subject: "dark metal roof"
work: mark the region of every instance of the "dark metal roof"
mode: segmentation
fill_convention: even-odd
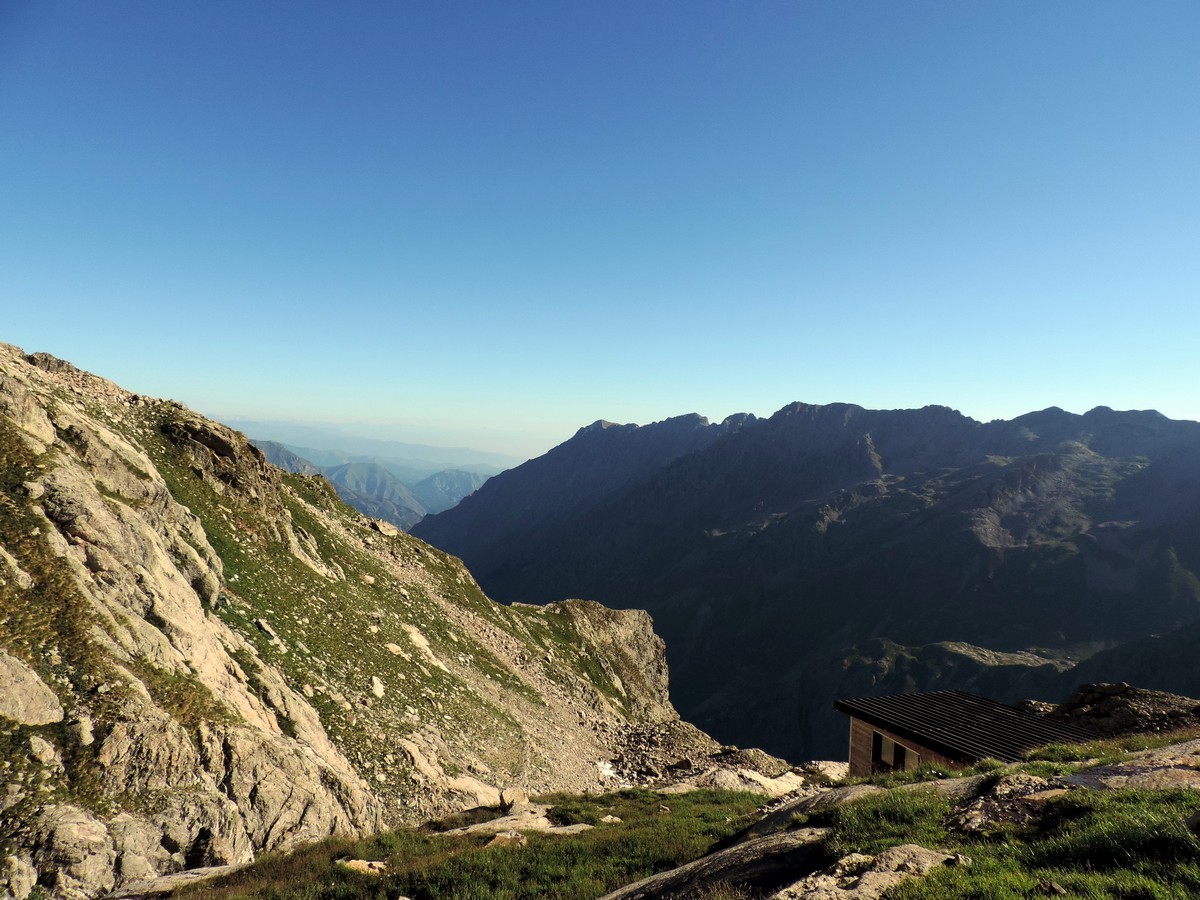
[[[835,709],[871,724],[888,730],[949,758],[968,762],[992,757],[1005,762],[1016,762],[1036,748],[1053,743],[1079,743],[1096,739],[1097,735],[1083,729],[1052,721],[985,698],[961,691],[938,691],[932,692],[838,700],[834,702]]]

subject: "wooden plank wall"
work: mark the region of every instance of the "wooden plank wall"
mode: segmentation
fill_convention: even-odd
[[[851,717],[849,762],[850,761],[850,777],[866,777],[872,775],[872,733],[877,732],[889,738],[914,753],[919,754],[921,763],[951,770],[963,768],[965,764],[959,761],[952,760],[906,738],[902,738],[887,729],[871,725],[859,719]]]

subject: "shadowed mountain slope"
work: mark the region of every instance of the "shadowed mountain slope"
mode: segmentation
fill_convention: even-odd
[[[424,540],[454,546],[458,555],[470,555],[492,571],[522,556],[524,547],[552,540],[558,528],[585,510],[642,481],[674,460],[702,449],[753,420],[754,416],[734,416],[716,425],[693,413],[643,427],[599,421],[580,429],[573,438],[543,455],[489,479],[485,498],[477,492],[461,501],[453,515],[429,516],[419,525]]]
[[[557,485],[588,474],[587,430],[543,457],[493,479],[461,506],[423,522],[415,532],[464,559],[494,597],[535,602],[576,595],[650,610],[667,641],[675,701],[684,713],[723,739],[754,743],[795,758],[839,752],[845,739],[828,708],[836,692],[959,686],[951,661],[977,673],[999,664],[988,652],[1039,651],[1016,671],[1051,677],[1058,662],[1185,625],[1200,616],[1200,425],[1147,412],[1118,412],[1101,407],[1080,416],[1052,408],[1007,421],[980,423],[944,407],[879,412],[845,404],[819,406],[797,403],[764,420],[746,421],[656,464],[644,458],[625,480],[614,479],[581,496],[567,496]],[[922,650],[939,674],[909,663],[900,688],[882,638],[899,647],[972,646],[971,653]],[[625,425],[601,449],[608,470],[623,471],[624,449],[643,430]],[[864,676],[847,680],[860,665]]]

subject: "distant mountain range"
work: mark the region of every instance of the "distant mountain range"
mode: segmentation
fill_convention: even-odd
[[[822,406],[796,403],[763,420],[741,415],[716,424],[692,415],[641,427],[597,422],[546,454],[495,477],[453,509],[422,520],[412,533],[464,559],[489,594],[504,601],[545,602],[569,596],[650,610],[667,643],[674,700],[684,715],[720,738],[798,758],[844,753],[844,735],[830,706],[835,696],[929,688],[974,687],[1000,697],[1061,696],[1079,679],[1135,680],[1144,686],[1196,694],[1195,655],[1200,647],[1200,491],[1200,423],[1170,420],[1156,412],[1117,412],[1102,406],[1080,416],[1052,408],[1007,421],[980,423],[945,407],[880,412],[842,403]]]
[[[365,436],[356,429],[379,429],[385,426],[316,424],[257,420],[238,417],[220,417],[222,421],[246,434],[282,443],[318,465],[335,465],[346,462],[371,460],[397,464],[420,473],[415,476],[414,481],[445,469],[455,469],[493,474],[524,462],[523,457],[457,446],[439,446]],[[328,459],[321,457],[328,453],[334,456]]]
[[[426,474],[422,463],[405,460],[384,461],[369,457],[363,458],[340,450],[324,451],[308,448],[293,448],[277,442],[255,440],[255,444],[274,465],[297,474],[321,474],[330,482],[343,500],[365,514],[388,521],[407,531],[426,514],[448,510],[481,486],[494,471],[482,464],[475,464],[476,471],[449,469]],[[323,464],[314,463],[313,457],[321,460]]]

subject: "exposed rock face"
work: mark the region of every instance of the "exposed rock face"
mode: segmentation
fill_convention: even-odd
[[[362,834],[470,806],[499,803],[498,784],[526,791],[613,789],[650,779],[629,736],[683,729],[668,700],[663,646],[646,614],[573,601],[550,608],[501,608],[486,598],[459,562],[342,505],[321,479],[280,473],[241,435],[173,403],[140,397],[55,359],[0,345],[0,742],[12,764],[0,785],[0,837],[12,853],[0,871],[14,897],[35,885],[53,897],[80,898],[186,870],[247,862],[254,854],[336,834]]]
[[[114,886],[116,854],[112,838],[103,822],[85,811],[69,805],[49,807],[39,818],[35,827],[36,852],[32,860],[39,873],[46,873],[44,883],[58,895],[67,898],[95,896],[97,889],[108,891]]]
[[[57,694],[28,665],[0,651],[1,714],[26,726],[62,721],[67,703],[75,723],[66,731],[77,743],[60,794],[70,797],[70,784],[85,777],[111,798],[169,793],[186,798],[152,820],[132,812],[107,822],[68,802],[51,805],[33,822],[16,818],[21,806],[9,811],[7,826],[17,828],[43,883],[58,896],[93,896],[122,879],[211,862],[242,862],[257,849],[276,848],[336,832],[355,833],[383,826],[383,809],[326,734],[315,711],[295,694],[279,674],[265,667],[258,674],[275,706],[292,712],[293,735],[282,734],[273,706],[250,690],[234,654],[253,654],[243,639],[210,613],[221,587],[222,565],[199,520],[175,500],[146,453],[85,405],[53,400],[62,382],[44,379],[8,349],[0,360],[0,391],[6,409],[20,411],[3,449],[9,464],[24,462],[40,490],[24,490],[30,505],[6,520],[6,542],[34,576],[27,602],[60,608],[75,627],[52,632],[36,662],[49,671],[67,673]],[[252,452],[239,452],[234,433],[180,411],[163,432],[180,443],[209,477],[283,518],[268,468]],[[106,400],[128,409],[131,398],[113,386],[41,356],[40,367],[64,376],[91,404]],[[36,734],[30,738],[34,765],[63,771],[58,751]],[[190,696],[203,705],[214,720],[175,708]],[[29,615],[13,596],[5,596],[5,614],[18,619]],[[13,530],[22,518],[35,524],[19,538]],[[101,721],[99,742],[93,723]]]
[[[1089,768],[1065,777],[1061,780],[1071,785],[1110,790],[1131,789],[1164,790],[1179,789],[1200,790],[1200,740],[1191,740],[1165,747],[1132,753],[1120,762]]]
[[[0,650],[0,715],[23,725],[43,725],[61,721],[64,715],[63,709],[56,696],[42,681],[33,670],[19,660]]]

